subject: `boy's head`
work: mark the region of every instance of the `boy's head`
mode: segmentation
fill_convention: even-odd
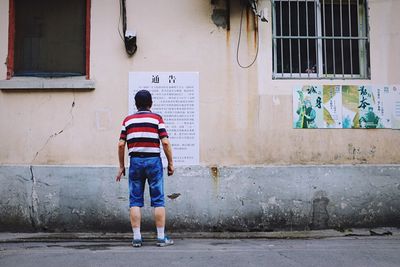
[[[146,90],[141,90],[137,92],[135,96],[135,104],[138,110],[146,109],[150,109],[152,105],[152,97],[150,92]]]

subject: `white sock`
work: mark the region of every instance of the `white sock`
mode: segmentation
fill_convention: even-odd
[[[157,238],[159,239],[163,239],[165,238],[164,227],[157,227]]]
[[[140,227],[136,228],[132,228],[133,232],[133,236],[134,240],[140,240],[141,238],[141,236]]]

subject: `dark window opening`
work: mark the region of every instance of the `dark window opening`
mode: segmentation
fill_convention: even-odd
[[[14,52],[14,76],[60,77],[71,76],[81,76],[86,75],[86,1],[82,0],[15,0],[15,29]]]

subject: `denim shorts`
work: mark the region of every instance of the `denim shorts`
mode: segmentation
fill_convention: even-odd
[[[163,173],[163,169],[162,162],[160,157],[149,157],[145,158],[139,157],[130,157],[129,178],[129,196],[130,208],[135,206],[140,207],[144,207],[144,193],[146,178],[148,183],[151,200],[151,207],[165,207],[164,194]]]

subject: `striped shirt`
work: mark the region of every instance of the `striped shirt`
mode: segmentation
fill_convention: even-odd
[[[135,157],[153,157],[160,156],[160,140],[163,138],[168,137],[164,122],[161,116],[150,111],[140,111],[126,117],[123,122],[120,136],[120,140],[126,141],[127,143],[129,155]]]

